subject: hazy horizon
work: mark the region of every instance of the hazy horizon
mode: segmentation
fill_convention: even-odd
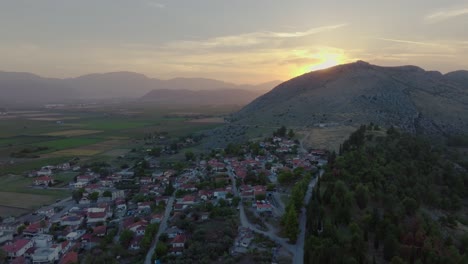
[[[67,78],[93,73],[125,71],[141,73],[151,78],[168,79],[177,77],[214,79],[239,84],[261,83],[276,80],[286,80],[309,71],[358,60],[362,60],[383,66],[416,65],[428,70],[446,72],[468,68],[468,4],[464,1],[395,1],[383,3],[367,0],[348,2],[332,1],[317,3],[301,0],[286,4],[282,1],[211,1],[207,0],[193,1],[142,0],[62,1],[47,0],[35,1],[21,0],[9,1],[0,1],[0,33],[3,37],[0,46],[0,70],[12,72],[30,72],[44,77]]]

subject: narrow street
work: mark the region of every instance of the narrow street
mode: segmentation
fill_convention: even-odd
[[[167,222],[170,215],[175,198],[176,197],[172,196],[167,203],[165,212],[164,217],[160,224],[157,234],[156,234],[151,247],[146,256],[146,258],[144,263],[147,264],[151,264],[152,262],[151,263],[152,255],[153,257],[158,241],[159,243],[159,238],[162,233],[166,230],[167,226]]]
[[[290,252],[293,256],[293,264],[303,264],[305,236],[306,226],[306,207],[311,197],[313,188],[316,186],[317,180],[324,172],[323,170],[320,170],[317,177],[311,180],[310,184],[308,185],[308,189],[304,198],[304,205],[301,210],[301,213],[299,219],[299,225],[300,233],[297,241],[295,245],[289,244],[287,239],[279,237],[275,234],[275,230],[263,231],[258,229],[253,225],[249,222],[245,214],[245,210],[242,201],[239,206],[240,220],[242,226],[250,229],[255,232],[266,236],[277,243]],[[239,195],[238,191],[235,185],[235,178],[231,168],[229,168],[228,173],[231,179],[234,193],[236,196]]]
[[[294,255],[295,257],[293,261],[294,264],[301,264],[303,263],[304,253],[305,235],[306,231],[306,221],[307,209],[307,205],[310,200],[312,195],[312,191],[314,188],[316,184],[318,179],[323,175],[324,171],[325,170],[321,169],[318,174],[318,177],[313,178],[309,184],[308,189],[304,198],[304,205],[301,209],[301,213],[299,219],[299,227],[300,231],[296,244],[296,252]]]

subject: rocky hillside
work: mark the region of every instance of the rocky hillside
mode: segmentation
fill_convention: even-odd
[[[385,126],[394,125],[411,132],[422,132],[426,134],[440,134],[464,132],[468,131],[468,80],[466,72],[455,72],[444,75],[438,72],[426,71],[416,66],[386,67],[377,66],[361,61],[337,66],[328,69],[308,73],[285,82],[254,101],[232,116],[232,120],[234,124],[275,126],[280,125],[295,126],[342,125],[357,125],[371,122]]]

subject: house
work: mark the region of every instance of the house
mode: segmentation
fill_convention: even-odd
[[[45,248],[51,246],[53,240],[53,236],[52,235],[42,234],[40,235],[38,235],[32,238],[33,243],[36,248]]]
[[[182,235],[178,235],[172,239],[171,244],[170,254],[175,255],[181,255],[183,252],[186,240],[186,239],[185,235],[181,234]]]
[[[46,186],[53,185],[54,183],[54,179],[52,177],[48,176],[43,176],[36,178],[34,181],[34,185],[39,186]]]
[[[151,210],[151,208],[152,202],[139,202],[138,205],[137,209],[141,211],[147,210]]]
[[[252,234],[248,234],[243,237],[242,238],[240,241],[240,245],[243,247],[248,248],[251,243],[253,239],[253,235]]]
[[[85,191],[89,193],[97,192],[101,195],[103,191],[101,190],[101,186],[98,184],[89,184],[85,187]]]
[[[66,162],[67,163],[60,164],[56,166],[56,169],[62,170],[67,171],[65,170],[70,170],[71,168],[71,167],[70,163]]]
[[[176,237],[178,235],[180,235],[184,233],[183,231],[175,226],[172,227],[166,230],[166,232],[168,236],[168,238],[172,239]]]
[[[55,211],[54,206],[45,206],[47,207],[43,207],[37,210],[36,213],[40,215],[43,215],[50,218],[51,217],[55,214]]]
[[[58,248],[37,248],[34,252],[31,257],[32,261],[32,263],[53,263],[59,259],[59,250],[56,249]]]
[[[187,206],[189,205],[185,204],[178,203],[174,205],[174,211],[183,211],[189,207]]]
[[[4,242],[13,240],[13,232],[1,231],[0,232],[0,244],[4,243]]]
[[[107,219],[107,214],[104,210],[104,212],[88,212],[87,215],[87,221],[88,225],[95,224],[101,222],[105,222]]]
[[[257,212],[271,212],[273,208],[271,204],[267,203],[257,202],[256,204],[256,208]]]
[[[74,183],[70,183],[70,186],[76,189],[80,189],[85,187],[88,183],[86,182],[78,182]]]
[[[103,225],[102,226],[98,226],[93,229],[93,235],[97,236],[98,237],[102,237],[106,235],[107,227]]]
[[[37,171],[36,175],[40,177],[41,176],[49,176],[53,174],[51,173],[53,173],[51,169],[47,168],[42,168],[41,170]]]
[[[201,219],[203,221],[208,220],[210,215],[210,213],[208,212],[204,212],[202,213],[201,214],[200,220]]]
[[[184,248],[186,241],[186,236],[184,234],[180,234],[173,238],[173,240],[171,242],[171,246],[175,248],[180,247]]]
[[[23,256],[28,249],[32,247],[33,247],[33,243],[31,240],[27,239],[20,239],[13,242],[3,246],[2,249],[7,253],[8,257],[12,259],[18,257]]]
[[[157,223],[157,224],[161,223],[164,217],[164,213],[159,213],[161,214],[153,214],[151,218],[151,224]]]
[[[152,183],[153,181],[151,177],[144,177],[140,178],[140,181],[139,181],[141,185],[147,185]]]
[[[259,195],[266,195],[266,186],[258,185],[256,186],[254,186],[253,189],[254,193],[254,197],[257,197]]]
[[[79,230],[75,232],[71,232],[66,235],[66,239],[69,241],[78,241],[85,233],[85,231],[83,230]]]
[[[182,200],[182,201],[178,202],[181,204],[188,205],[193,205],[195,203],[196,197],[191,195],[185,195]]]
[[[84,217],[83,216],[75,215],[71,215],[69,216],[65,216],[61,218],[60,223],[63,226],[72,226],[76,227],[82,224]]]
[[[210,191],[204,190],[200,190],[198,193],[199,198],[204,201],[206,201],[212,197],[213,195],[214,194]]]
[[[148,224],[148,222],[144,220],[142,220],[137,222],[136,222],[127,226],[126,229],[130,230],[136,234],[137,235],[144,235],[145,233],[146,228]]]
[[[141,241],[143,238],[143,236],[135,236],[132,240],[129,247],[130,250],[140,250],[140,247]]]
[[[70,241],[66,240],[65,241],[61,243],[61,254],[65,254],[72,246],[72,243]]]
[[[31,236],[29,237],[35,236],[39,234],[47,233],[49,230],[50,225],[48,221],[42,221],[38,222],[32,223],[24,229],[23,234],[26,236]]]
[[[218,199],[226,199],[226,196],[228,192],[227,193],[226,189],[220,188],[218,189],[217,189],[213,192],[213,196]]]
[[[78,263],[78,254],[79,253],[71,251],[73,252],[69,252],[64,255],[63,256],[60,260],[59,264],[73,264]]]
[[[16,234],[19,227],[23,225],[23,223],[18,221],[14,220],[14,218],[11,218],[11,221],[7,221],[7,219],[4,220],[2,224],[0,224],[0,231],[9,232]]]
[[[22,257],[18,257],[11,261],[10,264],[27,264],[29,263],[24,256],[20,256]]]
[[[81,183],[87,184],[94,179],[94,177],[90,175],[81,175],[77,176],[76,180],[77,184],[78,182]]]

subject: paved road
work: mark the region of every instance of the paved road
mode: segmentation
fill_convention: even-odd
[[[311,199],[312,191],[316,184],[318,179],[319,178],[323,175],[324,171],[324,170],[321,169],[318,174],[318,177],[312,179],[308,186],[308,189],[304,198],[304,203],[303,201],[304,206],[301,209],[301,213],[299,219],[299,223],[300,233],[297,240],[296,245],[296,253],[294,254],[294,258],[293,263],[298,264],[303,264],[304,254],[305,235],[306,231],[306,215],[307,208],[306,210],[307,205]]]
[[[156,248],[158,241],[159,243],[159,238],[162,233],[166,230],[167,226],[167,222],[170,215],[175,198],[172,196],[169,200],[167,204],[163,220],[162,220],[158,230],[157,234],[156,234],[151,247],[147,254],[144,264],[151,264],[151,260]]]
[[[275,230],[270,228],[269,231],[263,231],[258,229],[253,225],[249,222],[245,214],[245,210],[242,202],[240,203],[239,208],[241,225],[248,228],[257,233],[263,234],[283,247],[287,250],[292,253],[293,257],[293,264],[303,264],[304,254],[305,235],[306,229],[306,208],[312,194],[312,191],[316,184],[318,179],[324,174],[324,170],[320,170],[317,177],[313,178],[309,184],[306,194],[304,198],[304,205],[301,209],[301,213],[299,217],[299,225],[300,233],[297,240],[296,244],[294,245],[289,244],[287,239],[279,237],[275,234]],[[228,167],[228,174],[231,179],[234,195],[238,196],[238,191],[235,183],[235,179],[233,171],[232,173],[232,168]],[[306,154],[306,150],[301,146],[302,151]],[[279,195],[274,198],[278,198],[280,203],[281,203]]]

